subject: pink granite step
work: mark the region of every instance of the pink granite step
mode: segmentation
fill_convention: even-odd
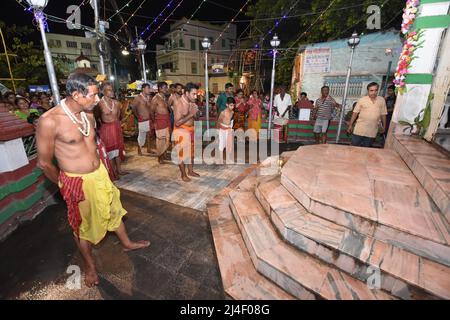
[[[227,294],[234,299],[241,300],[286,300],[295,298],[280,288],[275,284],[258,273],[253,265],[246,247],[232,214],[229,207],[229,199],[226,193],[231,189],[226,189],[208,204],[207,209],[213,236],[216,253],[218,261],[224,289]]]
[[[281,184],[310,212],[329,221],[411,252],[450,267],[450,226],[433,201],[402,160],[394,151],[389,150],[351,147],[335,145],[317,145],[300,147],[282,169]]]
[[[331,266],[287,244],[279,238],[253,192],[233,190],[229,194],[231,201],[230,205],[251,258],[257,271],[297,298],[304,299],[322,298],[327,299],[393,299],[394,297],[381,290],[371,290],[366,284]]]
[[[285,240],[297,248],[330,264],[358,279],[365,282],[378,268],[381,276],[381,288],[395,296],[404,299],[433,299],[437,298],[450,299],[450,268],[419,256],[397,247],[358,233],[350,229],[331,222],[307,212],[303,206],[282,186],[278,177],[266,182],[259,183],[255,190],[255,195],[276,228]]]
[[[394,135],[392,141],[392,148],[396,151],[411,170],[418,180],[434,201],[449,223],[450,221],[450,157],[441,150],[438,149],[431,144],[422,139],[415,137],[399,135]]]

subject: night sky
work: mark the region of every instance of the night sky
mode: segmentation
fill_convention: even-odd
[[[122,17],[126,21],[129,17],[143,1],[142,8],[137,11],[135,16],[128,23],[129,28],[135,38],[135,26],[139,27],[137,32],[141,32],[145,26],[152,22],[154,17],[160,13],[170,0],[159,1],[151,0],[132,0],[126,8],[122,12]],[[237,13],[239,9],[245,2],[245,0],[218,0],[212,1],[208,0],[202,6],[195,15],[193,19],[212,21],[229,21]],[[163,19],[159,21],[150,28],[153,29],[159,25],[162,21],[173,9],[181,1],[183,2],[174,13],[151,39],[150,46],[159,40],[160,36],[168,31],[171,21],[185,17],[189,18],[203,0],[173,0],[171,8],[166,10],[163,14]],[[2,0],[2,12],[0,19],[4,21],[8,24],[27,25],[31,25],[32,17],[31,13],[24,11],[23,7],[14,0]],[[50,15],[65,19],[70,15],[66,13],[67,6],[81,4],[84,0],[49,0],[44,12]],[[81,17],[81,24],[92,27],[94,27],[94,14],[92,8],[86,0],[86,4],[80,7]],[[84,32],[69,30],[64,23],[60,23],[49,21],[49,32],[79,35],[83,35]],[[115,12],[109,0],[100,0],[100,17],[108,19]],[[110,28],[109,32],[115,33],[123,24],[117,14],[110,22]],[[131,0],[116,0],[119,9]],[[247,23],[238,23],[238,34],[247,27]],[[127,40],[125,32],[120,32],[119,35],[122,40]],[[248,19],[242,12],[236,19]],[[152,30],[144,35],[150,35]],[[26,4],[26,0],[22,0],[22,3]]]

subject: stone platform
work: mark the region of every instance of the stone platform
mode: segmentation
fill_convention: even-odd
[[[442,209],[447,205],[443,198],[438,206],[433,197],[416,177],[415,167],[411,169],[396,150],[358,148],[335,145],[301,146],[296,152],[282,155],[286,163],[281,171],[270,166],[270,161],[277,163],[276,159],[268,159],[259,167],[250,169],[208,204],[208,211],[225,292],[237,299],[450,299],[450,226]],[[440,178],[446,180],[442,173]]]

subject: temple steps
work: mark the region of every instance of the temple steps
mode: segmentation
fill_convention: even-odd
[[[308,212],[285,188],[280,182],[280,177],[275,177],[270,180],[256,185],[255,195],[273,224],[283,239],[297,248],[335,267],[364,282],[370,281],[370,276],[379,270],[381,277],[380,285],[382,289],[402,299],[433,299],[437,298],[450,299],[450,268],[390,244],[359,233],[346,227],[331,222]]]
[[[380,290],[370,290],[366,284],[322,262],[318,259],[302,252],[282,241],[271,224],[253,192],[249,191],[233,190],[229,195],[231,201],[230,205],[256,270],[298,299],[392,299],[392,296]]]

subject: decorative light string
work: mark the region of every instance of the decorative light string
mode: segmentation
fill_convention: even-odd
[[[169,17],[173,15],[173,14],[183,2],[185,0],[181,0],[177,5],[172,11],[160,25],[144,40],[147,41],[161,28],[161,27],[168,19]]]
[[[145,32],[149,31],[151,26],[155,23],[156,23],[159,18],[160,17],[161,17],[166,10],[171,6],[174,1],[175,0],[171,0],[168,4],[166,4],[161,12],[154,18],[152,22],[147,25],[140,34],[141,39],[145,33]],[[137,42],[138,41],[137,37],[133,42]]]
[[[261,38],[259,42],[255,44],[255,48],[258,48],[263,42],[268,35],[272,35],[273,32],[279,25],[283,20],[287,19],[288,15],[292,10],[299,2],[301,0],[297,0],[293,5],[289,7],[288,11],[279,19],[275,22],[274,26]]]
[[[300,35],[294,42],[290,45],[288,50],[289,50],[293,47],[294,47],[297,42],[310,31],[312,27],[316,24],[331,7],[336,1],[337,0],[333,0],[324,11],[321,12],[321,13],[311,25],[302,33]]]
[[[125,22],[114,34],[115,35],[117,35],[124,27],[128,25],[128,23],[131,19],[132,18],[133,18],[137,11],[142,8],[142,6],[146,1],[147,0],[143,0],[136,9],[131,15]]]
[[[116,15],[121,13],[123,9],[126,9],[124,8],[129,7],[130,3],[134,0],[131,0],[129,1],[123,6],[119,9],[115,11],[115,13],[110,16],[107,20],[107,21],[111,21]]]
[[[251,0],[247,0],[239,10],[235,16],[229,22],[219,35],[219,37],[211,44],[210,48],[212,48],[222,37],[224,33],[230,26],[234,21],[239,14],[241,14],[244,9],[248,4],[250,1]],[[208,50],[209,52],[209,49]]]
[[[194,16],[199,10],[206,1],[207,3],[207,0],[202,0],[198,7],[197,8],[192,14],[188,20],[187,20],[186,24],[189,24],[191,20],[192,20]]]

